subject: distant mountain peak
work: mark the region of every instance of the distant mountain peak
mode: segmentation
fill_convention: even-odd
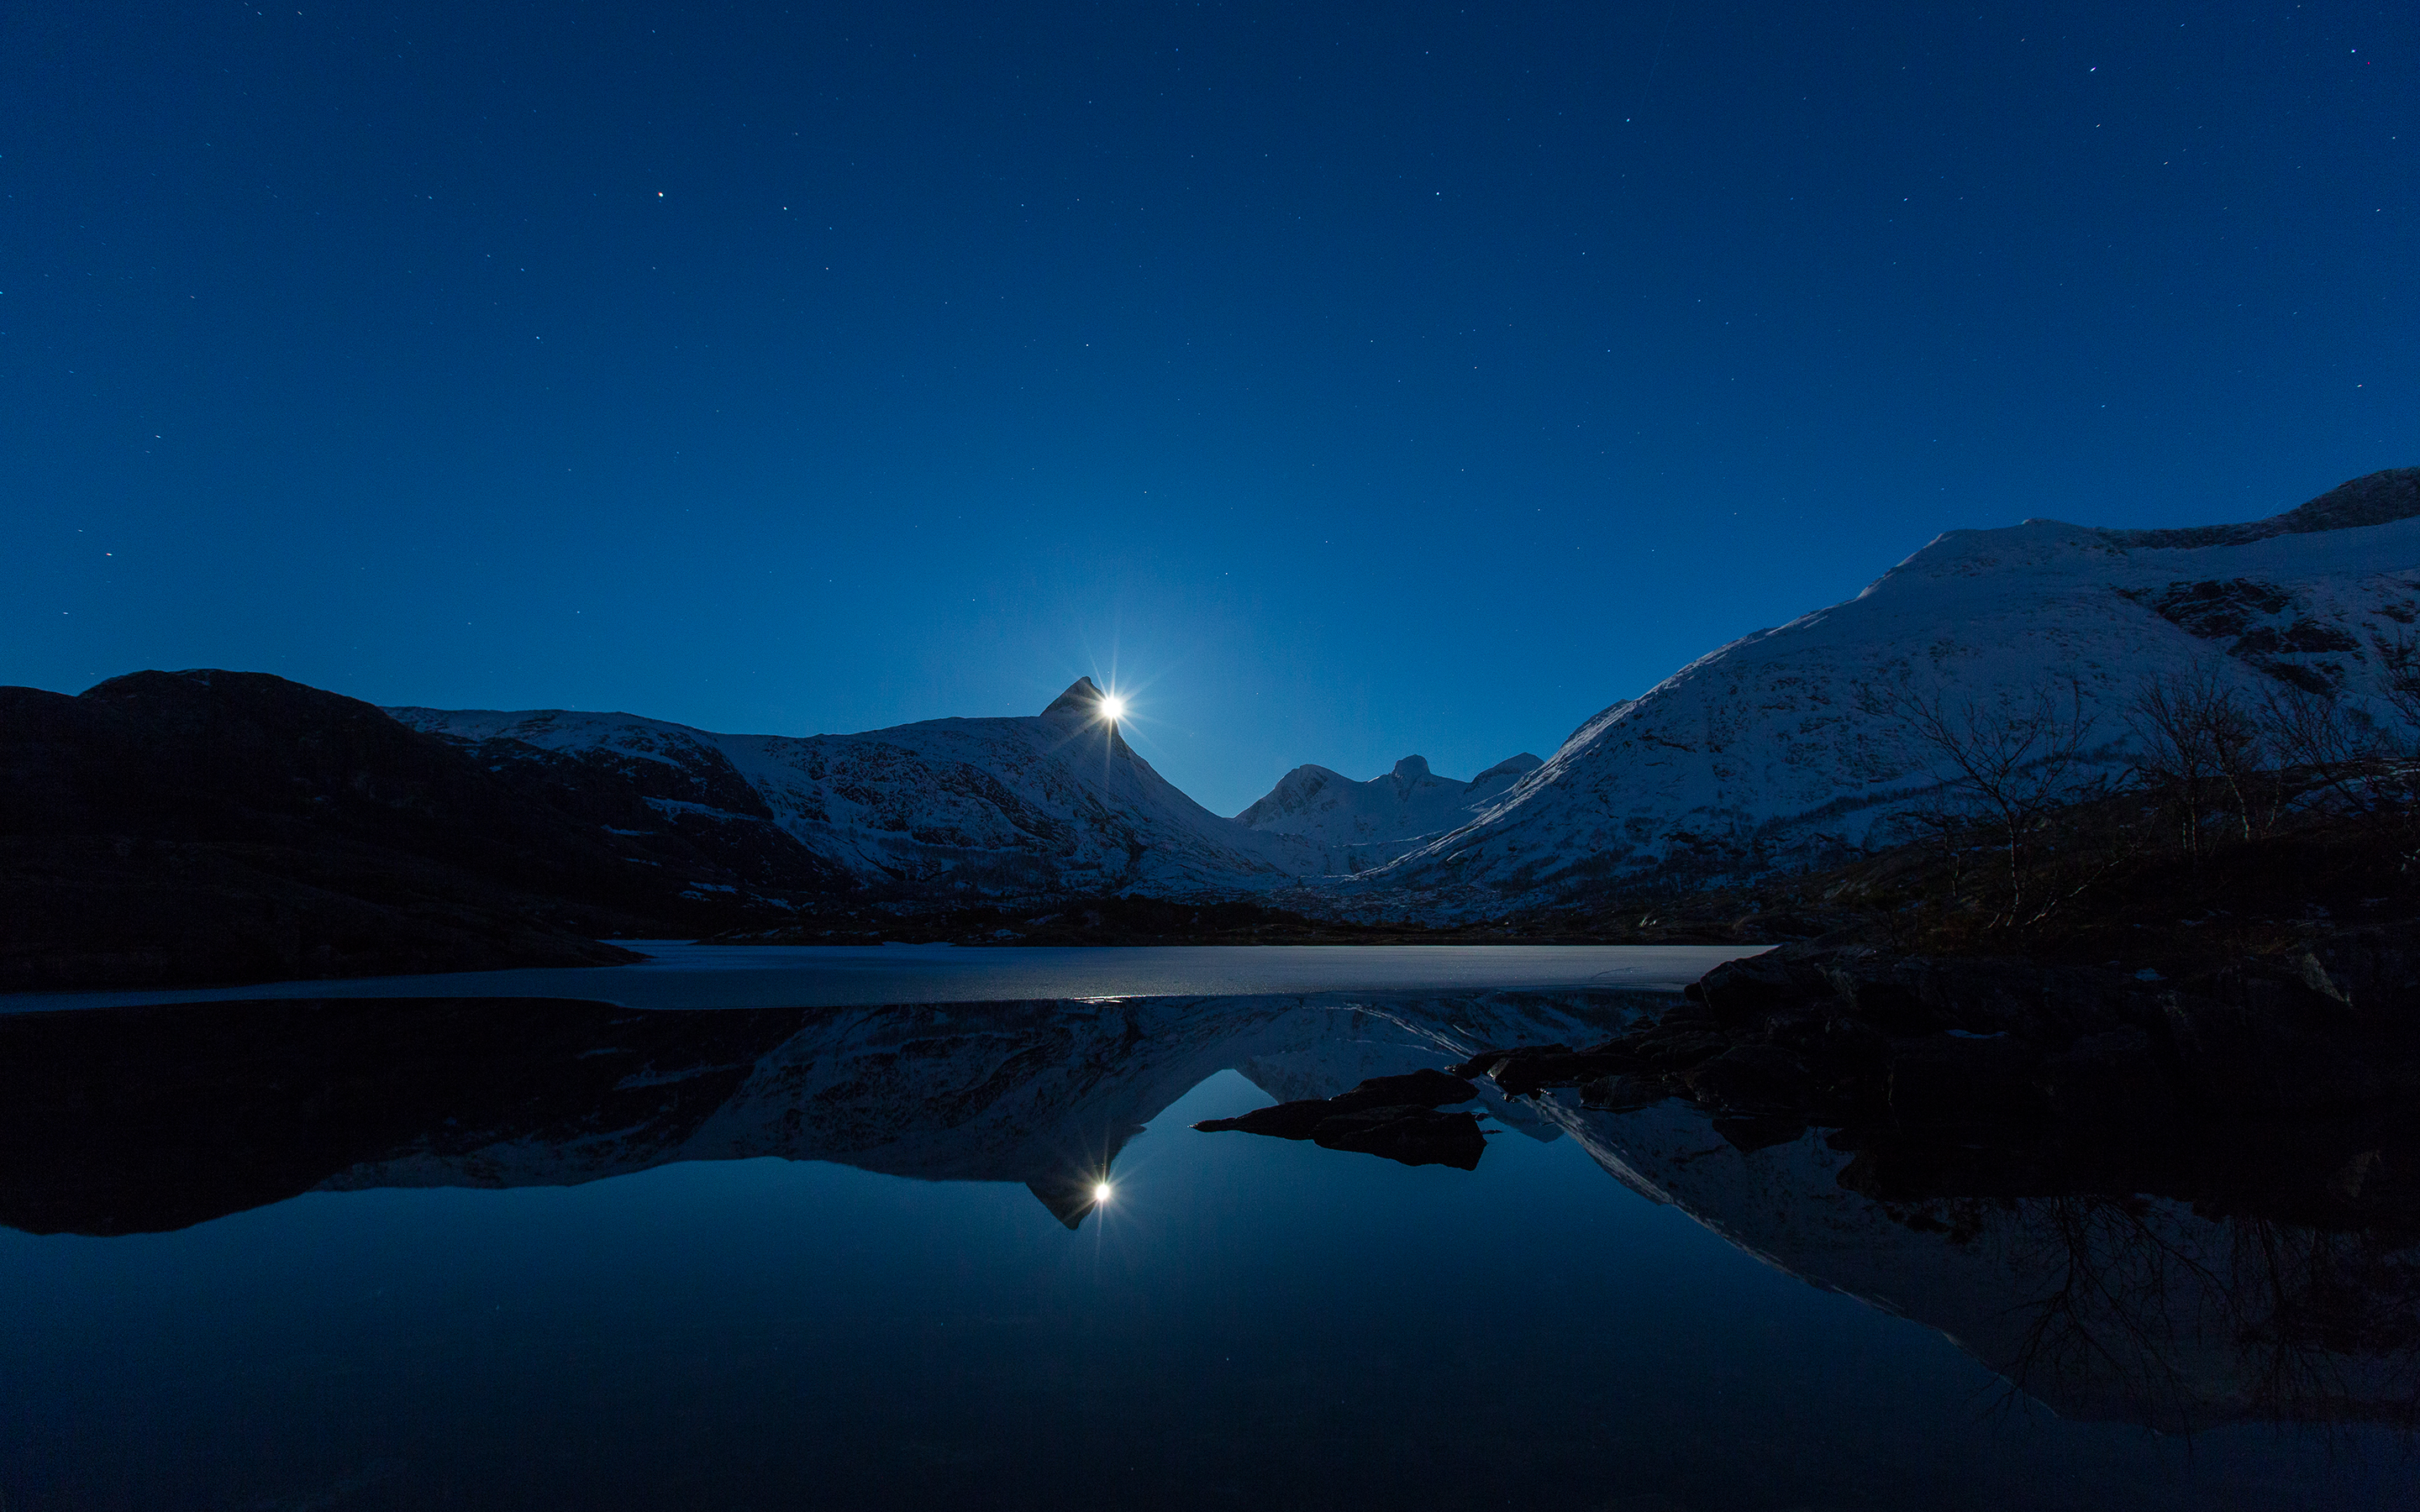
[[[719,845],[744,833],[733,821],[754,820],[805,849],[813,859],[876,889],[969,900],[1123,891],[1172,895],[1253,890],[1317,870],[1317,851],[1288,837],[1263,835],[1207,811],[1163,779],[1104,717],[1104,691],[1089,677],[1078,679],[1039,716],[936,719],[863,733],[800,737],[720,733],[617,715],[396,709],[388,712],[406,726],[474,746],[500,739],[597,765],[644,783],[663,822],[628,827],[710,826]]]
[[[1424,757],[1414,753],[1399,760],[1388,774],[1360,782],[1323,766],[1306,764],[1288,772],[1268,794],[1236,816],[1238,824],[1265,833],[1296,837],[1317,848],[1324,873],[1353,873],[1383,863],[1471,823],[1521,779],[1543,764],[1537,756],[1523,753],[1494,764],[1470,782],[1435,773]]]
[[[1098,717],[1101,703],[1107,696],[1089,675],[1079,677],[1041,712],[1046,718],[1074,715],[1087,719]]]
[[[1543,760],[1532,753],[1523,752],[1498,763],[1477,775],[1470,782],[1474,789],[1484,786],[1497,779],[1516,779],[1543,765]]]

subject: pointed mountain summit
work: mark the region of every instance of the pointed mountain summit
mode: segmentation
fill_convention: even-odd
[[[601,764],[638,783],[667,826],[766,823],[876,893],[968,901],[1109,892],[1235,896],[1318,872],[1317,849],[1287,835],[1261,834],[1204,810],[1160,776],[1103,716],[1104,690],[1081,676],[1038,716],[937,719],[865,733],[802,737],[717,733],[623,714],[387,709],[401,723],[457,741],[490,765],[551,752]]]
[[[1040,717],[1046,719],[1074,717],[1092,719],[1100,717],[1107,694],[1087,675],[1079,677],[1044,709]]]

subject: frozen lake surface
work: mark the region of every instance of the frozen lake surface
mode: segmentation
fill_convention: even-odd
[[[1677,990],[1721,962],[1758,952],[1756,947],[1416,946],[959,948],[951,946],[814,947],[705,946],[675,941],[626,941],[654,959],[627,966],[516,970],[275,983],[162,992],[124,991],[0,995],[0,1011],[278,997],[393,996],[572,996],[651,1009],[855,1005],[1144,995],[1225,995],[1344,991],[1466,991],[1576,987]]]

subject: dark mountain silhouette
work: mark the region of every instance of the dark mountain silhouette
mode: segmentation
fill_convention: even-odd
[[[0,988],[203,983],[540,964],[596,964],[631,958],[598,935],[690,935],[783,917],[764,896],[823,896],[835,887],[834,869],[755,833],[737,844],[660,825],[642,795],[609,770],[543,752],[483,764],[448,742],[408,729],[370,704],[265,674],[200,671],[131,673],[72,697],[27,687],[0,688]]]

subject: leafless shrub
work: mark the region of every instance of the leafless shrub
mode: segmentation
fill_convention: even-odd
[[[1866,711],[1892,720],[1907,753],[1931,774],[1934,786],[1911,810],[1912,821],[1935,835],[1955,858],[1964,839],[1979,832],[1998,850],[2003,896],[1987,927],[2037,922],[2072,890],[2045,886],[2040,871],[2041,842],[2055,810],[2092,795],[2096,786],[2084,771],[2095,719],[2085,708],[2079,681],[2070,676],[2059,685],[1953,702],[1940,690],[1864,685],[1859,691]]]
[[[2375,727],[2356,717],[2337,696],[2279,685],[2264,691],[2260,718],[2273,753],[2280,765],[2292,773],[2301,795],[2322,793],[2338,808],[2356,814],[2373,813],[2396,801],[2390,781],[2393,752]]]
[[[2402,720],[2407,748],[2413,737],[2420,736],[2420,643],[2410,629],[2398,629],[2392,638],[2375,637],[2371,642],[2388,676],[2384,696]]]
[[[2205,833],[2205,819],[2213,810],[2227,812],[2240,838],[2250,841],[2273,823],[2280,798],[2269,748],[2268,725],[2249,699],[2207,663],[2144,678],[2130,707],[2127,720],[2134,737],[2133,767],[2140,783],[2175,814],[2185,853],[2196,861],[2205,855],[2213,837]]]

